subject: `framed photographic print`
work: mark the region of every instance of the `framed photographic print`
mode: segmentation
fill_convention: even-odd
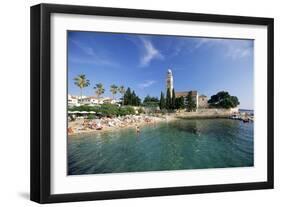
[[[31,7],[31,200],[42,203],[78,201],[217,192],[273,188],[273,19],[269,18],[234,16],[110,8],[46,4],[42,4]]]

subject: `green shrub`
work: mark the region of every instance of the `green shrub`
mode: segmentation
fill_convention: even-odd
[[[112,117],[117,116],[118,112],[118,106],[109,104],[104,104],[100,106],[99,112],[100,112],[102,116],[108,117]]]
[[[141,114],[145,113],[144,109],[141,107],[138,109],[138,113]]]
[[[133,115],[134,113],[135,115],[135,111],[133,107],[129,106],[123,106],[125,107],[120,107],[118,111],[118,116],[132,115],[131,114]]]
[[[101,107],[99,106],[92,106],[86,105],[83,105],[79,106],[74,106],[68,109],[70,111],[95,111],[99,109]]]
[[[95,115],[91,114],[90,114],[86,117],[89,119],[94,119],[95,117]]]
[[[68,110],[71,111],[93,111],[95,112],[102,117],[110,117],[123,116],[128,115],[135,114],[135,111],[133,107],[129,106],[124,106],[120,107],[116,105],[110,104],[102,104],[104,105],[94,106],[89,106],[81,105],[83,106],[73,107]],[[89,119],[93,119],[95,115],[91,114],[87,116]]]

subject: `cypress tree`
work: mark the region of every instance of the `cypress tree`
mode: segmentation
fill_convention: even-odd
[[[166,95],[166,109],[171,109],[171,97],[170,90],[168,87]]]
[[[141,100],[137,95],[136,97],[136,106],[139,106],[141,104]]]
[[[131,97],[132,97],[131,90],[132,89],[128,88],[125,93],[124,96],[124,105],[131,105],[132,104]]]
[[[161,110],[164,109],[165,109],[165,100],[163,92],[161,91],[160,99],[159,106]]]
[[[175,99],[176,99],[175,95],[175,91],[173,88],[172,93],[171,107],[173,109],[177,108],[176,107]]]
[[[131,96],[131,105],[136,106],[137,104],[137,99],[134,89]]]
[[[179,108],[183,109],[185,106],[184,102],[184,98],[182,95],[179,99]]]

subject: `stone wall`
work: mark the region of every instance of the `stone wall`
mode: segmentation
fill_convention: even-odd
[[[188,117],[193,118],[201,118],[199,117],[206,118],[217,118],[222,117],[222,118],[231,116],[233,114],[238,112],[238,108],[224,109],[217,109],[211,108],[213,109],[197,109],[197,111],[195,112],[182,112],[177,114],[177,117],[181,117],[184,118]]]

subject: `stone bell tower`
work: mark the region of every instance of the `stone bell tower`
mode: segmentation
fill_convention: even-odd
[[[167,72],[166,83],[166,92],[169,88],[170,92],[170,97],[172,97],[172,92],[174,87],[173,86],[173,76],[171,68],[170,70],[169,68]]]

